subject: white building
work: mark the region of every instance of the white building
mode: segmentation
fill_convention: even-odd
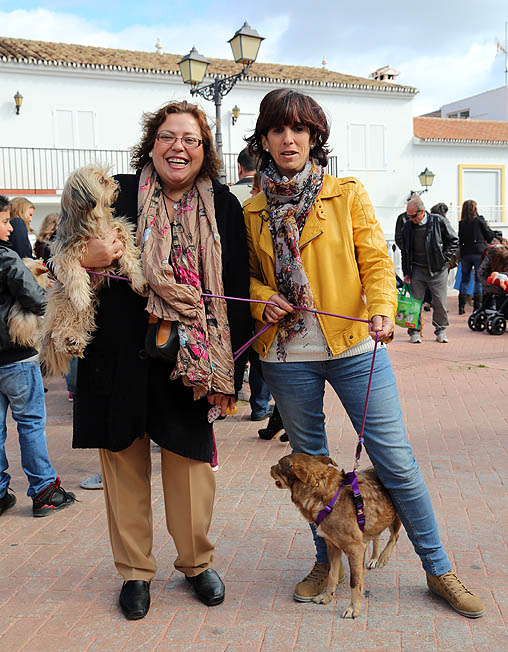
[[[508,121],[508,86],[505,85],[499,88],[491,90],[443,105],[439,111],[440,117],[449,118],[483,120]]]
[[[171,100],[191,99],[189,91],[182,83],[177,64],[180,55],[141,52],[7,38],[0,38],[0,192],[11,196],[20,194],[29,197],[36,206],[35,228],[45,214],[58,209],[59,197],[68,172],[90,160],[111,164],[114,172],[129,172],[129,150],[140,138],[139,122],[143,112],[152,111]],[[489,179],[483,185],[496,184],[494,194],[486,194],[488,204],[497,206],[491,217],[496,220],[504,216],[505,179],[504,171],[508,158],[508,134],[484,140],[435,138],[418,134],[419,117],[413,122],[411,102],[417,92],[415,88],[389,82],[356,77],[318,68],[255,63],[248,77],[237,84],[232,92],[223,98],[222,121],[226,171],[231,182],[236,172],[236,155],[244,146],[244,139],[254,125],[260,101],[267,92],[281,86],[292,87],[312,95],[324,108],[331,121],[331,146],[330,173],[342,176],[357,176],[365,183],[387,237],[391,237],[396,217],[404,208],[409,191],[419,189],[418,175],[426,166],[435,173],[434,185],[424,197],[428,206],[443,200],[457,207],[463,196],[464,178],[473,179],[466,170],[491,165],[500,172]],[[239,68],[233,61],[212,60],[207,81],[238,72]],[[195,97],[214,123],[214,103]],[[466,196],[478,197],[476,185],[486,178],[477,176],[472,188],[468,185]],[[18,115],[13,98],[18,91],[24,98]],[[233,105],[240,107],[240,116],[233,126],[232,119]],[[453,122],[474,122],[439,120],[441,125]]]

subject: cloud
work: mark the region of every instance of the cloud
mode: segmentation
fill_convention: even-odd
[[[71,13],[57,12],[41,9],[27,10],[20,9],[10,12],[0,12],[1,36],[71,43],[87,45],[136,50],[155,51],[156,38],[160,38],[165,52],[177,54],[186,54],[194,44],[199,52],[208,57],[231,58],[232,54],[228,41],[241,25],[232,28],[230,20],[224,20],[219,13],[214,20],[199,17],[185,22],[179,21],[173,25],[161,22],[150,25],[134,24],[117,31],[107,30],[93,21]],[[272,15],[270,19],[265,19],[255,26],[265,38],[262,47],[260,60],[266,61],[275,60],[280,40],[289,26],[289,17],[282,15],[277,17]]]

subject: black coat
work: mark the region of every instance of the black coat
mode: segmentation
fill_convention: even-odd
[[[194,402],[192,389],[184,386],[181,380],[169,381],[170,367],[148,359],[144,351],[144,344],[148,315],[145,309],[146,299],[135,294],[126,282],[112,280],[101,291],[96,318],[97,328],[92,341],[85,351],[84,359],[79,360],[76,394],[74,404],[74,423],[73,448],[103,448],[113,451],[123,450],[146,432],[155,441],[165,448],[183,456],[204,461],[211,461],[212,441],[212,429],[206,418],[209,405],[206,398]],[[245,226],[240,204],[224,185],[213,182],[215,215],[221,240],[224,291],[227,296],[249,297],[249,276]],[[250,311],[248,302],[228,301],[227,306],[233,352],[250,338]],[[123,215],[136,224],[138,175],[118,175],[120,192],[115,208],[117,215]],[[241,388],[246,355],[235,364],[235,387],[237,391]]]
[[[448,219],[438,214],[430,213],[426,213],[427,218],[425,240],[425,245],[427,256],[427,262],[429,273],[431,277],[435,276],[445,269],[452,255],[456,251],[458,244],[458,238]],[[411,276],[413,263],[412,238],[413,223],[408,219],[402,229],[402,240],[401,244],[402,262],[402,267],[404,275]]]
[[[25,223],[22,218],[17,217],[10,220],[13,230],[9,236],[8,245],[22,258],[33,258],[32,246],[28,237],[28,231]]]
[[[460,256],[471,254],[482,254],[488,243],[492,242],[495,234],[487,224],[483,216],[478,216],[470,221],[461,220],[459,223],[459,242]]]
[[[43,315],[46,305],[46,293],[36,282],[32,274],[15,251],[8,247],[7,242],[1,242],[0,247],[0,366],[20,361],[36,355],[38,351],[31,347],[22,347],[12,342],[9,334],[7,321],[9,312],[16,299],[24,309],[37,315]]]

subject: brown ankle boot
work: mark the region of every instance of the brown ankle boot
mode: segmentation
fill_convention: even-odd
[[[316,562],[310,573],[301,581],[296,586],[293,596],[296,601],[303,602],[311,602],[313,598],[321,593],[327,586],[329,570],[329,563],[324,563]],[[345,571],[341,560],[340,564],[338,581],[340,582],[344,579]]]
[[[430,591],[444,598],[454,610],[463,615],[470,618],[477,618],[483,616],[484,612],[483,604],[481,600],[465,587],[458,577],[452,571],[438,577],[427,574],[427,584]]]

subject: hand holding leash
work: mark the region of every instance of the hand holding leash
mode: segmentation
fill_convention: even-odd
[[[386,342],[392,340],[394,329],[394,323],[389,317],[381,315],[375,315],[369,323],[369,335],[376,341],[376,334],[380,342]]]
[[[274,323],[279,321],[294,310],[292,306],[282,294],[278,293],[271,296],[264,312],[264,317],[267,322]]]

